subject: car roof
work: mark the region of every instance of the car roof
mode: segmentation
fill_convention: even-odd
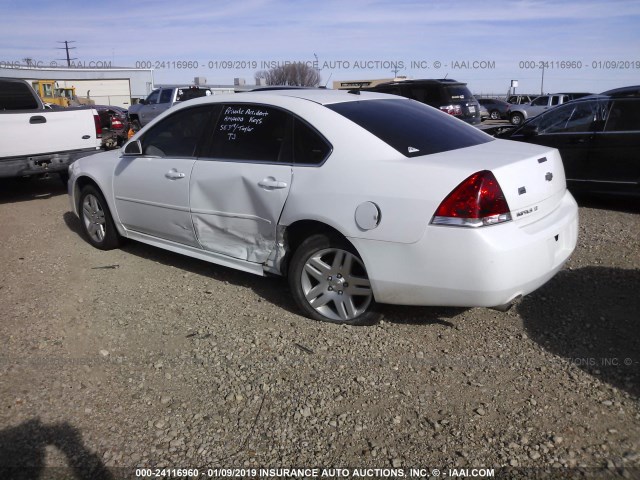
[[[374,92],[356,90],[309,89],[278,89],[274,90],[261,90],[245,92],[234,94],[234,98],[254,98],[258,101],[261,99],[273,99],[279,97],[291,97],[306,100],[323,105],[355,101],[382,99],[409,100],[404,97]],[[223,96],[217,95],[205,98],[212,100],[219,98]]]
[[[409,84],[410,85],[432,85],[436,84],[454,86],[463,85],[467,86],[466,82],[459,81],[452,79],[407,79],[405,80],[400,80],[381,83],[376,85],[372,87],[366,87],[373,89],[380,86],[399,85]]]
[[[640,97],[640,84],[635,86],[631,86],[618,88],[606,91],[600,95],[606,95],[612,97]]]

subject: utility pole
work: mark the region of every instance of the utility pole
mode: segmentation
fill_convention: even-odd
[[[78,58],[70,58],[69,51],[70,49],[74,49],[77,47],[69,47],[69,43],[75,43],[75,41],[59,41],[56,43],[64,43],[66,47],[58,47],[58,49],[62,49],[66,50],[66,56],[67,66],[70,67],[71,65],[71,60],[75,60]],[[63,60],[65,59],[61,59],[59,60]]]
[[[542,67],[542,71],[541,88],[541,95],[544,95],[544,87],[543,89],[544,81],[544,76],[545,66],[543,62]]]

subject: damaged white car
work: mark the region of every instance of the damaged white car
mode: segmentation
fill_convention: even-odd
[[[544,284],[560,269],[577,245],[578,207],[566,188],[563,165],[556,149],[495,139],[445,113],[410,99],[375,93],[290,89],[207,97],[189,101],[163,114],[134,136],[122,149],[82,158],[70,167],[69,193],[73,211],[79,216],[88,241],[99,249],[111,249],[127,238],[218,264],[260,275],[270,273],[287,276],[293,297],[304,314],[318,320],[354,324],[372,323],[378,316],[377,304],[503,307]]]

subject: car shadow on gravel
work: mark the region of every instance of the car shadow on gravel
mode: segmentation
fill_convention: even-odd
[[[42,200],[61,195],[67,194],[67,189],[56,173],[48,177],[4,178],[0,179],[0,204],[21,202],[39,199]]]
[[[87,449],[83,444],[80,432],[74,427],[67,423],[45,425],[38,419],[33,419],[14,427],[5,429],[0,431],[0,478],[16,480],[35,480],[39,478],[71,478],[83,480],[110,480],[114,478],[96,454]],[[59,468],[45,467],[48,446],[54,446],[65,455],[69,468]]]
[[[75,233],[84,240],[86,241],[82,230],[82,226],[78,217],[71,211],[68,211],[63,214],[63,220],[68,228]]]
[[[542,288],[524,298],[517,308],[529,337],[548,351],[560,357],[561,361],[571,363],[599,379],[640,398],[640,270],[600,267],[586,267],[573,270],[563,270]]]
[[[131,241],[126,243],[120,248],[130,254],[195,274],[201,275],[242,287],[249,288],[262,298],[277,306],[300,316],[300,311],[293,301],[286,279],[278,276],[262,277],[178,254],[137,242]],[[409,325],[437,324],[451,328],[456,325],[446,320],[461,314],[470,309],[453,307],[423,307],[388,305],[379,305],[385,322]],[[62,218],[69,229],[84,239],[82,228],[80,221],[73,212],[65,212]]]
[[[255,292],[260,297],[276,306],[296,315],[302,315],[293,300],[286,279],[278,276],[263,277],[221,266],[178,254],[137,242],[132,241],[125,244],[120,248],[130,254],[195,274],[200,275],[241,287],[248,288]],[[384,320],[391,323],[408,324],[438,324],[450,327],[455,326],[442,318],[451,318],[461,313],[467,309],[454,308],[412,307],[385,305],[381,305],[381,310],[384,316]],[[70,228],[82,236],[81,227],[77,218],[69,212],[69,219],[65,213],[65,221]]]

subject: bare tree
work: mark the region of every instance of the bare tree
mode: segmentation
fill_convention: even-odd
[[[272,68],[268,70],[264,70],[256,72],[255,77],[257,84],[259,79],[265,79],[267,85],[300,86],[304,86],[317,87],[320,82],[320,72],[307,64],[302,62],[294,62]]]

